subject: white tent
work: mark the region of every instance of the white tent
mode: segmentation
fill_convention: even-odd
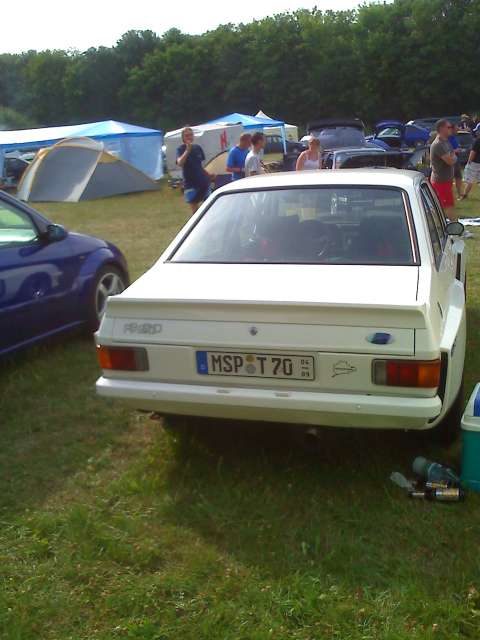
[[[41,149],[23,175],[18,188],[18,197],[25,201],[50,201],[75,202],[125,193],[157,189],[158,187],[154,180],[130,164],[105,151],[103,143],[87,138],[68,138],[50,147]]]
[[[292,141],[298,141],[298,129],[296,125],[288,124],[286,122],[284,126],[286,139]],[[267,135],[281,135],[281,127],[268,127],[262,131]],[[269,120],[273,120],[270,116],[266,115],[262,110],[259,110],[255,117],[261,118]]]
[[[194,142],[200,145],[204,152],[207,163],[223,151],[231,149],[238,142],[239,138],[243,131],[243,126],[238,124],[230,124],[222,122],[214,124],[203,124],[192,127],[195,135]],[[165,133],[164,138],[165,149],[167,165],[167,169],[172,177],[180,177],[182,172],[176,163],[176,150],[182,143],[181,135],[183,128]]]

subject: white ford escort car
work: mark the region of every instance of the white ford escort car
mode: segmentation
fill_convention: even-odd
[[[287,422],[326,426],[422,430],[433,428],[446,439],[454,435],[460,420],[466,331],[465,310],[465,254],[461,223],[448,223],[431,186],[420,173],[386,169],[298,172],[253,177],[234,182],[216,191],[183,228],[155,265],[120,295],[110,298],[96,341],[103,374],[96,383],[99,395],[126,400],[132,407],[168,414]]]

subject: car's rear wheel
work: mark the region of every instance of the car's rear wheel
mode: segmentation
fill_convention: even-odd
[[[126,287],[126,280],[124,274],[116,267],[112,265],[108,265],[99,269],[96,275],[89,302],[88,319],[88,326],[91,331],[96,331],[98,328],[105,312],[108,297],[121,293]]]
[[[440,423],[433,429],[429,432],[425,432],[428,438],[439,444],[450,445],[458,438],[460,432],[462,415],[464,404],[463,379],[458,393],[453,403]]]

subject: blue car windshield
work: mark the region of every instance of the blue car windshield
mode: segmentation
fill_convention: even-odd
[[[235,263],[298,264],[384,264],[407,265],[413,264],[412,242],[409,231],[403,195],[400,189],[380,187],[329,187],[273,189],[222,194],[214,201],[170,258],[174,262]]]

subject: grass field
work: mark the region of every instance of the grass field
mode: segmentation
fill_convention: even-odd
[[[178,441],[146,417],[96,397],[93,389],[98,372],[92,340],[76,336],[17,355],[1,372],[0,388],[2,439],[0,455],[0,637],[4,640],[268,640],[371,640],[480,639],[480,498],[471,495],[462,506],[412,502],[387,479],[393,470],[408,472],[413,456],[424,453],[457,466],[460,443],[443,450],[412,434],[324,430],[316,445],[301,443],[293,430],[277,425],[233,425],[227,433],[213,426],[209,435],[190,442]],[[164,187],[162,191],[71,205],[43,205],[39,207],[56,222],[115,241],[125,252],[134,278],[151,265],[188,214],[179,194]],[[479,233],[469,242],[469,336],[466,375],[466,393],[480,376],[479,341],[480,310]],[[478,194],[461,208],[467,215],[480,213]]]

